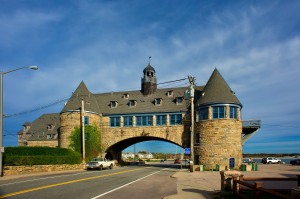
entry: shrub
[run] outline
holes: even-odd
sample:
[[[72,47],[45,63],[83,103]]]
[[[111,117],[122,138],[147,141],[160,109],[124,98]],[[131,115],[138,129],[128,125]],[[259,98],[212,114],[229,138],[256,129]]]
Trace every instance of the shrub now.
[[[4,158],[4,165],[7,166],[33,165],[44,165],[65,164],[79,164],[81,161],[81,154],[80,154],[69,149],[62,148],[40,147],[6,147],[5,150],[3,158]]]

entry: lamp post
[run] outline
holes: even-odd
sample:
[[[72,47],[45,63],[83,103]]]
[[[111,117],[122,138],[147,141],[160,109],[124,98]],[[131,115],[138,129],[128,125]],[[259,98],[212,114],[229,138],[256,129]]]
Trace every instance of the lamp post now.
[[[39,68],[36,66],[24,66],[26,67],[21,67],[16,69],[10,70],[6,72],[2,72],[0,71],[0,105],[0,175],[2,178],[3,174],[3,157],[2,153],[4,152],[3,141],[3,75],[19,70],[28,68],[29,69],[37,70]]]

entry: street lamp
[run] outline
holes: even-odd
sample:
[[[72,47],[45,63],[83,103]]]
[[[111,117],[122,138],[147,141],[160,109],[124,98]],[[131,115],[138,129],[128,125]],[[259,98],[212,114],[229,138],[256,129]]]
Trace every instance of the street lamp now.
[[[0,105],[0,175],[2,178],[3,174],[3,157],[2,153],[4,152],[3,141],[3,75],[19,70],[28,68],[29,69],[37,70],[39,68],[36,66],[24,66],[26,67],[22,67],[4,72],[0,71]]]

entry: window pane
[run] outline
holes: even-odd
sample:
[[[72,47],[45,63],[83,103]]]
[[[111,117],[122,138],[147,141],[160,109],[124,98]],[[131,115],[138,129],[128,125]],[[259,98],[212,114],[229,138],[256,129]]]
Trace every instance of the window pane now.
[[[175,115],[170,115],[170,123],[171,125],[175,125]]]
[[[84,116],[84,123],[85,125],[89,125],[89,117],[88,116]]]
[[[182,115],[176,115],[176,124],[181,124],[182,122]]]
[[[152,126],[153,124],[152,119],[153,121],[153,117],[152,116],[148,116],[147,119],[148,119],[147,124],[147,126]]]
[[[110,120],[110,126],[113,127],[120,127],[120,117],[111,117]]]
[[[181,114],[178,114],[174,115],[170,115],[170,124],[173,125],[181,124],[182,122],[182,115]]]
[[[157,126],[166,125],[166,115],[157,115],[156,118],[156,124]]]
[[[206,107],[204,108],[200,108],[199,115],[199,120],[204,120],[208,119],[208,108]]]
[[[124,126],[132,126],[132,116],[124,116]]]
[[[237,119],[237,107],[230,107],[230,118],[234,118]]]
[[[213,108],[213,118],[216,119],[221,118],[225,118],[225,107],[223,106],[216,106],[211,108]]]
[[[142,125],[141,120],[141,116],[137,116],[136,119],[136,124],[137,126],[141,126]]]
[[[224,111],[225,107],[219,107],[219,118],[225,118],[225,109]]]

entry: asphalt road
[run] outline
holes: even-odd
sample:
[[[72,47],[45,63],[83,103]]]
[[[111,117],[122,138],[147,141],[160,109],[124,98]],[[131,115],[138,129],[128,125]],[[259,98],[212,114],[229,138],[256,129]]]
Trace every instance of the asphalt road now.
[[[46,199],[50,198],[69,199],[69,198],[76,199],[91,199],[102,198],[106,199],[111,198],[128,198],[132,199],[139,198],[148,199],[162,198],[169,195],[176,194],[177,188],[176,179],[171,177],[176,171],[176,169],[153,166],[132,166],[128,167],[116,167],[112,170],[92,171],[85,171],[73,173],[57,174],[44,176],[26,177],[8,180],[0,180],[0,198],[20,198]]]

